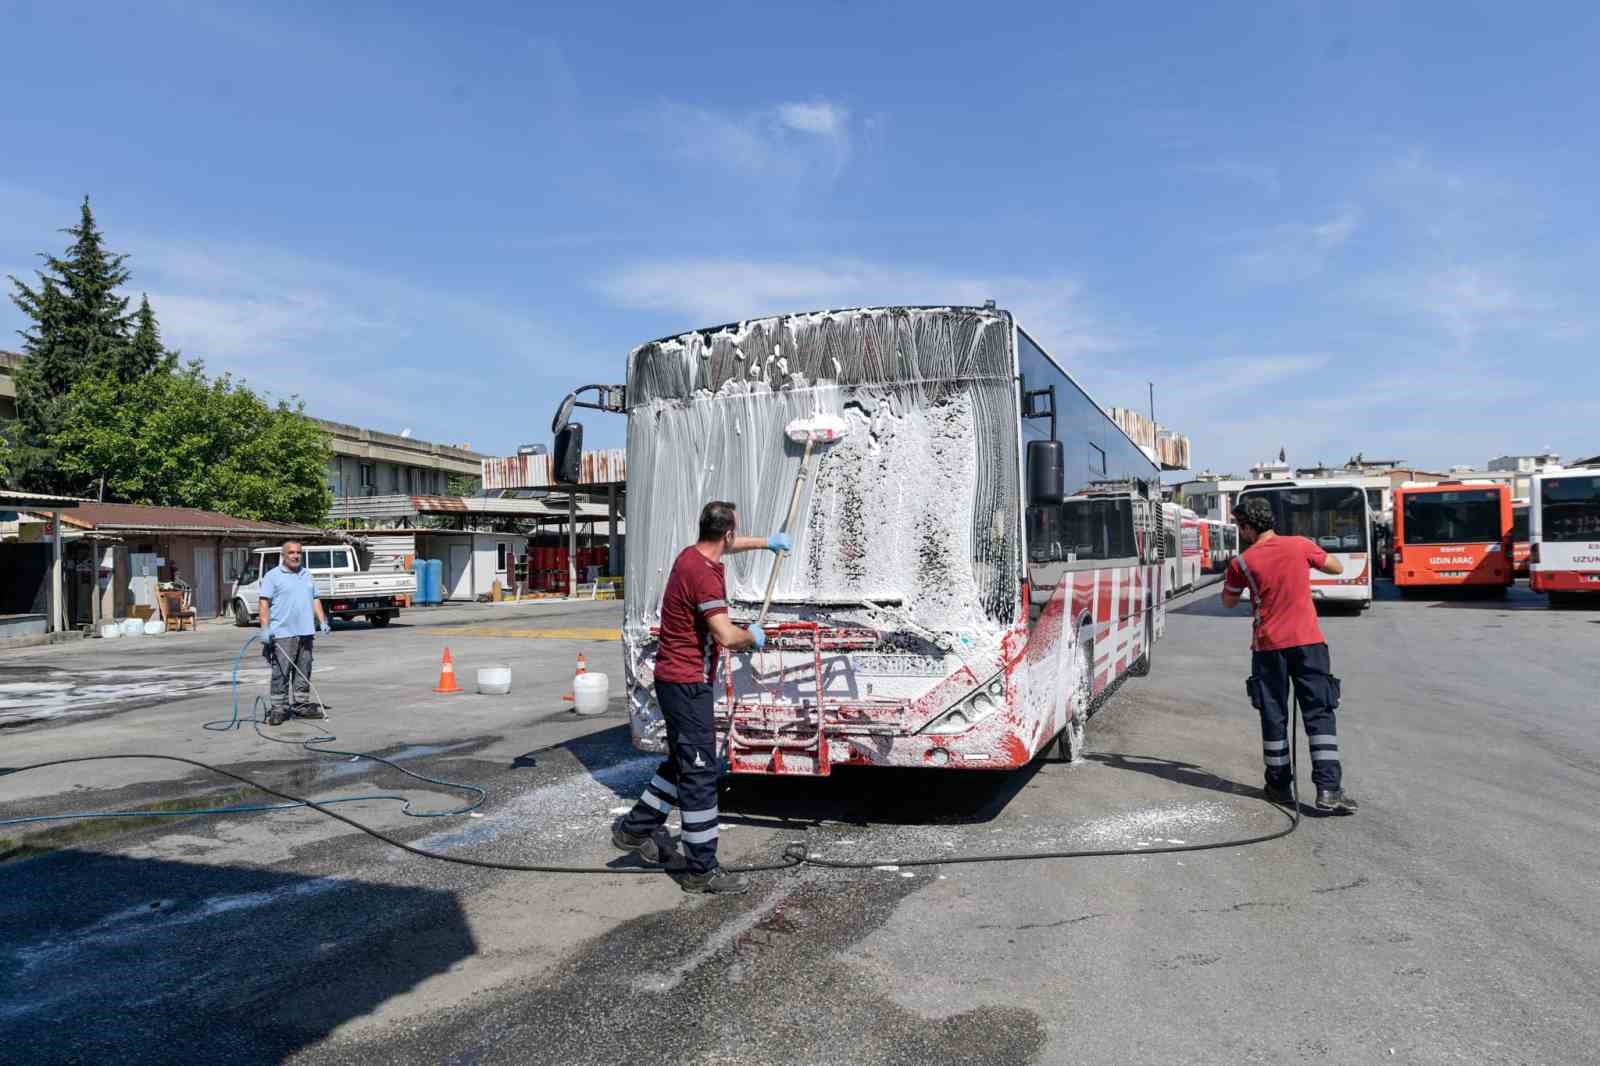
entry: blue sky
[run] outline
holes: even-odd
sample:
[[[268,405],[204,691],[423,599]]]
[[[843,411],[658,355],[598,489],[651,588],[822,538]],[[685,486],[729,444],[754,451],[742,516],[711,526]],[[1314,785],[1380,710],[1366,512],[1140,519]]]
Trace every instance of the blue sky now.
[[[573,383],[620,380],[627,349],[653,336],[765,313],[867,303],[1000,301],[1070,366],[1100,401],[1143,407],[1153,379],[1158,418],[1192,435],[1196,466],[1238,470],[1284,445],[1295,464],[1377,454],[1435,467],[1550,447],[1569,457],[1600,452],[1600,301],[1596,301],[1600,8],[1590,4],[1330,3],[968,5],[819,3],[784,10],[772,5],[384,5],[0,4],[10,46],[1,68],[0,273],[27,274],[39,249],[59,250],[84,192],[176,347],[279,395],[300,394],[314,414],[500,453],[547,437],[552,405]],[[586,420],[591,445],[621,443],[620,418]],[[0,307],[0,346],[15,348],[20,315]]]

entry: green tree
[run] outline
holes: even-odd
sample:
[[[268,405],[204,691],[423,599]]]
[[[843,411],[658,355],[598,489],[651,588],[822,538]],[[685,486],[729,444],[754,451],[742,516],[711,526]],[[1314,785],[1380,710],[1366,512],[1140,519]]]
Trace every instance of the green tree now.
[[[162,344],[159,326],[149,303],[148,297],[145,293],[141,298],[141,305],[132,318],[134,330],[128,344],[126,356],[121,373],[117,375],[121,380],[131,382],[142,378],[158,370],[172,371],[177,367],[179,353],[167,350]]]
[[[267,403],[244,383],[235,383],[227,374],[210,380],[197,360],[180,370],[159,369],[129,386],[106,374],[82,380],[70,394],[69,412],[60,431],[59,460],[65,473],[85,483],[104,479],[106,498],[135,503],[216,510],[243,518],[321,523],[332,502],[325,471],[331,454],[325,433],[297,405]]]
[[[67,414],[67,396],[81,379],[94,374],[110,374],[127,384],[138,377],[129,342],[127,300],[116,291],[128,278],[123,256],[108,252],[85,196],[78,225],[64,230],[74,240],[61,257],[41,253],[46,269],[37,272],[37,286],[31,286],[10,275],[13,302],[32,320],[32,328],[21,332],[25,358],[16,371],[17,419],[11,427],[13,477],[27,480],[31,488],[67,492],[81,491],[86,487],[64,479],[55,458],[55,437]]]

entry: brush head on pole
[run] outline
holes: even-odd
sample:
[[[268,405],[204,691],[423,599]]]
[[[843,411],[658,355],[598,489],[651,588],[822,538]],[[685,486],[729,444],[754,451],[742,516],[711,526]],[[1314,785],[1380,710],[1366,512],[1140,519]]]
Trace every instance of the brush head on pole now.
[[[820,414],[793,420],[785,426],[785,434],[791,440],[797,443],[824,443],[838,440],[847,434],[848,425],[843,418],[829,414]]]

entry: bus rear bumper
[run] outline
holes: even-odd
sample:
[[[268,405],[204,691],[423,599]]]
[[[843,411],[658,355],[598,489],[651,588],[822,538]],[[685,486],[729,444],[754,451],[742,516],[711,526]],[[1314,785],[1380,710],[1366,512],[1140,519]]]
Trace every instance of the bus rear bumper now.
[[[1545,593],[1552,592],[1578,592],[1600,594],[1600,571],[1579,571],[1575,570],[1547,571],[1533,570],[1529,576],[1530,589],[1535,592]]]

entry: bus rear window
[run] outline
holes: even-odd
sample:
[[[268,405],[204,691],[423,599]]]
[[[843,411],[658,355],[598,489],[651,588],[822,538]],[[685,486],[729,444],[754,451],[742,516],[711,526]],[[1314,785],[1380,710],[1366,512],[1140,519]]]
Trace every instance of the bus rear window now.
[[[1406,496],[1403,503],[1403,543],[1410,545],[1421,544],[1453,544],[1499,541],[1502,536],[1500,494],[1491,490],[1473,490],[1469,491],[1424,493]]]
[[[1570,477],[1550,479],[1542,482],[1540,499],[1541,511],[1541,539],[1548,541],[1574,541],[1600,539],[1600,476],[1590,477]]]

